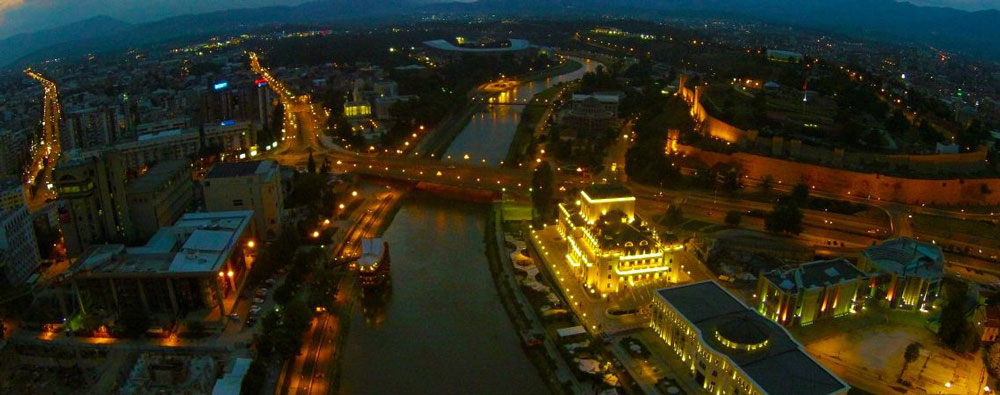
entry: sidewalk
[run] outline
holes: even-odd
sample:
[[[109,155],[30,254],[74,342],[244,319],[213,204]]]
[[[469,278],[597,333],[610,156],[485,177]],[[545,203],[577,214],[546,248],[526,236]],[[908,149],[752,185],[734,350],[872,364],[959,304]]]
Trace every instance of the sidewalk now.
[[[534,333],[546,333],[542,324],[534,309],[521,290],[516,280],[512,262],[505,244],[504,233],[502,227],[502,220],[499,208],[494,211],[495,225],[495,241],[500,257],[500,264],[503,270],[502,279],[507,282],[506,286],[512,290],[516,300],[516,304],[524,316],[528,318],[531,326],[530,330]],[[588,393],[579,382],[560,353],[556,345],[546,334],[544,344],[549,359],[555,363],[557,381],[564,383],[569,382],[575,394],[583,394]]]

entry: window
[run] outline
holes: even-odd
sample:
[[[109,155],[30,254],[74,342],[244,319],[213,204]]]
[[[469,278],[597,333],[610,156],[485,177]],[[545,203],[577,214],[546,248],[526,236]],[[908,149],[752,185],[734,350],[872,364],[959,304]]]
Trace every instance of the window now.
[[[241,199],[237,199],[232,201],[232,205],[238,207],[244,206],[243,205],[243,200]]]

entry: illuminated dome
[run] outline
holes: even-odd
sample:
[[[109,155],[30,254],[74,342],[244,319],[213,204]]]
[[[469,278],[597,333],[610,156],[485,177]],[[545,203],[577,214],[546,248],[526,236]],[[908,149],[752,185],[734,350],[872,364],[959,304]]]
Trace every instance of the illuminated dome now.
[[[753,314],[744,314],[739,316],[731,318],[722,322],[717,326],[715,334],[717,339],[722,345],[732,349],[752,351],[768,346],[771,329],[763,317]]]

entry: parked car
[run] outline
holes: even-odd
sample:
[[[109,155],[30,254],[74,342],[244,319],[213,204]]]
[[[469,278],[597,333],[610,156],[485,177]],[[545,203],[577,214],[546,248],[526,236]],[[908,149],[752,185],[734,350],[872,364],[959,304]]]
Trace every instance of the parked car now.
[[[255,305],[262,304],[266,301],[265,300],[261,298],[253,298],[252,303],[253,304]]]
[[[255,295],[262,298],[263,297],[264,297],[268,294],[269,290],[266,288],[259,288],[255,293]]]

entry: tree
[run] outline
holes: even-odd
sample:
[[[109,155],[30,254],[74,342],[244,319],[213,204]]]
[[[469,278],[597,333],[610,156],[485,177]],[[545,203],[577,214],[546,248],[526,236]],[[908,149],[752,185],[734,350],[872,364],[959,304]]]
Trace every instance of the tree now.
[[[1000,342],[995,342],[988,347],[986,354],[986,365],[991,375],[996,376],[1000,375]]]
[[[552,203],[554,192],[554,172],[550,164],[546,161],[537,166],[534,170],[532,178],[532,202],[539,218],[543,221],[547,216],[548,210]]]
[[[938,335],[943,342],[957,352],[968,352],[976,347],[977,338],[975,329],[967,318],[968,284],[960,280],[946,279],[942,284],[945,301],[941,311]]]
[[[259,394],[261,389],[266,383],[268,373],[266,365],[259,358],[255,358],[250,365],[242,381],[240,392],[241,395],[248,395]]]
[[[731,210],[727,212],[725,219],[725,223],[730,226],[734,227],[738,226],[741,222],[742,218],[742,212],[735,210]]]
[[[771,191],[773,187],[774,179],[772,175],[768,174],[761,180],[760,187],[762,191],[766,193]]]
[[[684,220],[683,213],[679,205],[671,204],[667,209],[664,218],[664,223],[668,225],[675,226],[681,224]]]
[[[800,206],[804,205],[807,201],[809,197],[810,191],[808,186],[804,183],[799,183],[793,187],[790,196],[792,203]]]
[[[723,176],[722,190],[727,193],[734,193],[743,187],[740,177],[740,173],[734,168],[724,173]]]
[[[307,169],[309,173],[316,173],[316,163],[314,159],[312,151],[310,151],[308,157],[307,165]]]
[[[780,199],[775,204],[772,211],[765,216],[764,221],[766,230],[775,233],[788,233],[798,235],[803,231],[802,221],[804,216],[798,206],[786,199]]]
[[[916,361],[920,354],[921,344],[917,342],[911,342],[906,348],[904,352],[904,363],[902,369],[898,378],[902,378],[905,371],[909,364]]]

